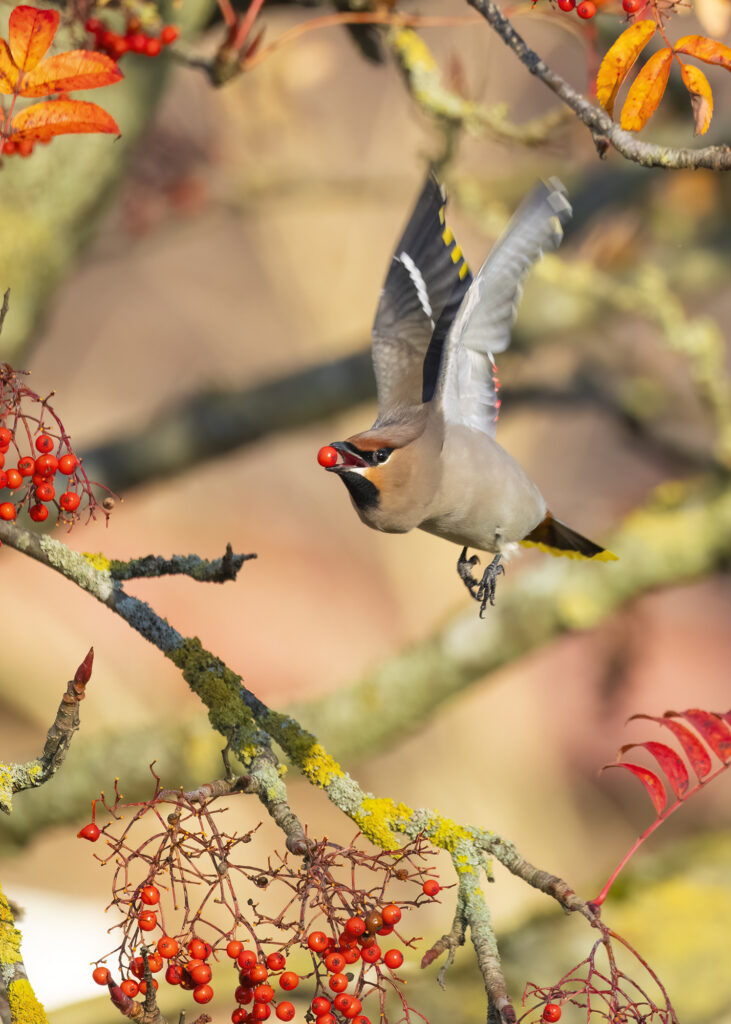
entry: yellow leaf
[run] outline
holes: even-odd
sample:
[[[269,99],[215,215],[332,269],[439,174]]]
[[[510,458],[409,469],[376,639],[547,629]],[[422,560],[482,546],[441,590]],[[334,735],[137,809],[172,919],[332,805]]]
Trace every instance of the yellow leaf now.
[[[731,48],[717,41],[698,35],[690,35],[682,38],[675,44],[674,51],[692,56],[705,62],[711,64],[719,65],[731,71]]]
[[[682,70],[683,81],[691,96],[691,102],[695,123],[695,135],[701,135],[706,133],[710,124],[713,113],[713,97],[710,85],[704,73],[697,67],[690,65],[683,65]]]
[[[18,78],[18,70],[12,58],[8,45],[4,39],[0,39],[0,93],[7,94],[12,94]]]
[[[655,111],[664,93],[667,84],[673,53],[671,49],[666,47],[654,54],[640,71],[631,87],[623,108],[620,122],[623,129],[631,131],[640,131]]]
[[[601,63],[597,76],[597,97],[600,103],[611,115],[617,94],[626,76],[644,47],[655,32],[656,26],[654,21],[644,20],[635,23],[625,30],[608,51]]]

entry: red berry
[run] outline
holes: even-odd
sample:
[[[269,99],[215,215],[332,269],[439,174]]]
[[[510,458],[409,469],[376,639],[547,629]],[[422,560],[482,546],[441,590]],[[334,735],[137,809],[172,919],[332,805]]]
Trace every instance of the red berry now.
[[[85,26],[86,31],[93,34],[96,34],[103,30],[103,24],[98,18],[92,17],[86,21]]]
[[[179,944],[174,938],[167,936],[162,936],[157,943],[157,951],[164,958],[169,959],[175,956],[179,951]]]
[[[138,978],[144,977],[144,962],[142,956],[137,956],[130,963],[130,971]]]
[[[344,974],[340,973],[336,973],[330,976],[328,984],[331,991],[338,993],[343,991],[347,988],[348,980]]]
[[[177,964],[170,964],[167,969],[165,975],[165,979],[169,984],[176,985],[181,984],[183,977],[183,970],[181,966]]]
[[[271,1008],[267,1003],[255,1002],[251,1012],[252,1018],[256,1021],[262,1021],[267,1019],[271,1013]]]
[[[7,486],[12,490],[14,490],[21,486],[23,478],[20,472],[16,468],[11,468],[6,471],[7,481]]]
[[[315,1024],[337,1024],[337,1021],[334,1015],[328,1012],[324,1014],[317,1016]]]
[[[13,521],[16,517],[16,510],[14,505],[10,502],[0,503],[0,519],[7,521]]]
[[[326,997],[320,996],[316,996],[312,1001],[311,1007],[314,1014],[318,1017],[329,1012],[331,1007],[331,1002]]]
[[[59,499],[59,503],[62,509],[69,512],[75,511],[79,507],[81,499],[77,493],[73,492],[64,492]]]
[[[278,1004],[275,1011],[278,1018],[283,1021],[291,1021],[295,1015],[295,1007],[291,1002],[283,1001]]]
[[[423,883],[422,890],[427,896],[434,897],[439,893],[441,886],[436,879],[428,879]],[[584,0],[588,4],[591,0]]]
[[[348,997],[348,1003],[342,1007],[341,1012],[346,1019],[353,1019],[359,1014],[362,1008],[362,1004],[360,1000],[355,997]]]
[[[642,0],[623,0],[622,6],[626,13],[630,14],[634,14],[638,12],[642,5]]]
[[[159,39],[152,37],[148,37],[146,41],[145,50],[145,55],[149,57],[155,57],[159,55],[162,49],[162,44]]]
[[[596,13],[596,8],[595,3],[590,0],[582,0],[582,2],[578,4],[576,11],[579,17],[586,20],[593,18]]]
[[[338,460],[338,452],[333,446],[324,446],[318,451],[317,460],[320,465],[326,468],[334,466]]]
[[[212,987],[207,984],[201,984],[194,988],[193,993],[193,997],[196,1002],[202,1004],[210,1002],[214,994]]]
[[[237,959],[243,948],[243,944],[237,940],[232,940],[227,944],[226,951],[228,956],[232,959]]]
[[[131,979],[127,979],[121,983],[120,988],[125,994],[131,998],[134,998],[139,992],[139,984]]]
[[[8,156],[10,155],[14,155],[16,151],[16,147],[15,143],[7,139],[3,144],[2,149],[3,154]]]
[[[142,931],[151,931],[157,926],[157,915],[151,911],[142,911],[138,917],[138,922],[139,926]]]
[[[29,509],[30,518],[35,522],[44,522],[48,517],[48,509],[44,505],[36,504]]]
[[[51,501],[55,496],[55,489],[52,484],[46,482],[38,485],[36,488],[36,495],[39,500],[44,502]]]
[[[392,926],[385,925],[384,927],[378,930],[377,935],[384,936],[390,935],[394,930]]]
[[[251,969],[256,964],[257,960],[256,953],[250,950],[244,949],[237,955],[237,962],[240,968],[247,971]]]
[[[8,446],[13,437],[12,432],[8,428],[4,427],[0,427],[0,446]]]
[[[555,1022],[559,1020],[562,1014],[561,1008],[557,1004],[549,1003],[543,1009],[542,1020],[546,1022]]]
[[[576,0],[558,0],[558,6],[560,10],[566,12],[570,12],[575,8],[575,4]]]
[[[357,938],[365,932],[366,926],[362,918],[356,917],[352,917],[345,923],[345,932],[349,935]],[[326,449],[321,449],[320,455],[321,453]]]
[[[205,960],[211,955],[212,949],[210,945],[202,940],[195,937],[189,941],[187,948],[191,958],[196,959]]]
[[[36,438],[35,443],[36,450],[40,453],[45,454],[50,453],[54,446],[53,438],[46,434],[41,434]]]
[[[35,459],[34,471],[43,476],[51,476],[57,472],[59,464],[58,460],[53,454],[44,454]]]
[[[377,911],[373,911],[365,917],[366,931],[371,935],[378,931],[383,926],[384,922],[381,914]]]
[[[280,987],[286,991],[292,991],[299,985],[299,976],[294,972],[288,971],[281,974],[279,981]]]
[[[93,821],[83,827],[77,834],[77,837],[86,839],[92,842],[96,842],[100,835],[100,831],[97,825]],[[0,505],[0,518],[4,518],[2,511],[4,505]]]
[[[106,985],[110,978],[110,971],[105,967],[97,967],[92,973],[92,977],[95,982],[100,985]]]
[[[232,1012],[231,1017],[232,1024],[242,1024],[246,1019],[247,1015],[247,1011],[240,1007]]]
[[[336,973],[342,970],[346,963],[344,956],[337,952],[332,952],[327,955],[324,962],[327,970],[332,973]]]
[[[5,461],[5,457],[4,453],[0,450],[0,469],[4,467]]]
[[[400,921],[402,916],[402,912],[398,906],[394,904],[389,904],[382,909],[381,916],[385,925],[390,926],[394,925]]]
[[[7,486],[8,482],[8,477],[7,473],[0,469],[0,490]]]
[[[346,964],[354,964],[360,959],[361,955],[360,950],[355,946],[350,946],[340,951],[345,959]]]
[[[234,995],[235,1000],[239,1003],[247,1004],[253,1000],[253,989],[245,987],[243,984],[236,988]]]
[[[281,971],[286,964],[286,957],[280,952],[275,952],[268,955],[266,959],[267,968],[272,971]]]
[[[251,981],[257,984],[264,982],[268,976],[268,969],[262,964],[256,963],[249,971],[249,977]]]
[[[173,25],[165,25],[160,34],[160,40],[163,45],[169,45],[177,39],[179,35],[179,30],[177,26]]]
[[[364,962],[372,964],[377,962],[381,956],[381,951],[379,946],[375,943],[362,950],[361,957]]]
[[[371,1024],[370,1019],[366,1016],[362,1015],[358,1015],[357,1017],[353,1019],[353,1024]]]
[[[160,895],[159,891],[155,885],[145,885],[140,892],[140,897],[143,903],[151,906],[159,904]]]
[[[314,952],[323,952],[329,945],[327,936],[322,932],[318,931],[311,933],[308,937],[307,942],[308,948]]]
[[[108,53],[114,60],[118,60],[122,56],[129,50],[129,43],[126,37],[117,35],[112,44],[108,48]]]
[[[274,991],[270,984],[260,984],[254,990],[254,1000],[261,1003],[267,1003],[272,1001],[274,997]]]
[[[143,980],[139,984],[139,991],[145,995],[147,991],[147,982]],[[152,979],[152,983],[155,990],[159,989],[159,985],[156,979]]]
[[[384,962],[390,969],[394,970],[400,967],[403,963],[403,955],[399,950],[391,949],[384,954]]]
[[[120,37],[114,31],[107,29],[100,34],[99,44],[103,49],[108,51],[113,47],[115,42]]]
[[[207,983],[211,980],[212,972],[210,967],[207,963],[202,963],[189,970],[190,978],[198,985],[202,985]]]
[[[32,476],[35,470],[35,461],[32,457],[29,456],[19,459],[17,466],[18,471],[23,477]],[[41,475],[47,475],[46,473]]]

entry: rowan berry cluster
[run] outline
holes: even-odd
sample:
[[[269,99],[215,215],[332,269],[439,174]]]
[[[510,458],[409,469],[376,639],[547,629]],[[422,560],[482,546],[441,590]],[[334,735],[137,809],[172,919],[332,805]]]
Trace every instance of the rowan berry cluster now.
[[[566,13],[569,13],[575,10],[577,15],[584,20],[588,20],[594,17],[597,11],[596,4],[591,0],[582,0],[577,5],[575,0],[557,0],[557,5],[560,10]]]
[[[13,522],[24,509],[34,522],[41,523],[49,518],[49,508],[55,508],[59,521],[71,527],[79,517],[83,502],[91,519],[97,507],[92,488],[59,418],[48,401],[52,395],[42,399],[23,383],[22,376],[6,364],[0,364],[0,520]],[[101,505],[107,518],[114,502],[108,497]]]
[[[375,1017],[388,1024],[388,1001],[395,997],[401,1021],[422,1017],[406,1003],[397,972],[417,940],[404,935],[399,928],[405,914],[437,896],[441,887],[424,862],[431,851],[421,839],[390,852],[309,841],[307,856],[269,854],[265,868],[241,862],[240,853],[253,839],[258,828],[243,834],[228,834],[219,827],[220,815],[227,811],[220,798],[193,800],[180,791],[163,791],[157,779],[154,797],[144,804],[124,805],[115,784],[115,802],[104,805],[113,819],[101,829],[93,819],[78,834],[94,843],[104,837],[110,852],[96,859],[115,866],[111,906],[122,911],[121,942],[104,960],[115,955],[124,980],[117,986],[108,967],[98,963],[92,976],[99,985],[107,985],[114,1002],[125,1010],[124,1000],[147,994],[150,979],[157,989],[156,973],[163,972],[164,981],[188,991],[202,1005],[213,999],[212,967],[218,960],[233,962],[231,1021],[235,1024],[254,1024],[272,1016],[288,1022],[301,1013],[318,1024],[337,1024],[343,1020],[371,1024],[363,1005],[373,1002]],[[281,910],[272,917],[259,906],[257,892],[272,887],[268,898],[281,896]],[[117,835],[123,811],[133,808],[135,814]],[[135,835],[144,819],[144,839],[137,845]],[[150,837],[151,820],[162,826]],[[300,1010],[287,995],[296,991]],[[174,806],[169,814],[162,811],[165,804]]]
[[[136,18],[128,19],[125,34],[116,33],[97,17],[90,17],[85,24],[85,30],[94,36],[94,50],[105,53],[117,62],[126,53],[130,52],[151,57],[158,57],[164,47],[171,44],[178,38],[179,30],[176,25],[164,25],[158,37],[142,31],[141,21]]]

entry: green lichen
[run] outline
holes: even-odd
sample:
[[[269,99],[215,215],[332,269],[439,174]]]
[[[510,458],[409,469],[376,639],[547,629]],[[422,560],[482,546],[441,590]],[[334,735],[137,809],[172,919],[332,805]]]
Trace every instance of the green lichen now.
[[[184,639],[180,645],[165,653],[181,671],[191,690],[196,693],[208,708],[211,725],[226,737],[234,730],[249,727],[253,720],[251,712],[242,701],[240,691],[242,683],[241,677],[228,668],[223,662],[204,649],[198,637]]]

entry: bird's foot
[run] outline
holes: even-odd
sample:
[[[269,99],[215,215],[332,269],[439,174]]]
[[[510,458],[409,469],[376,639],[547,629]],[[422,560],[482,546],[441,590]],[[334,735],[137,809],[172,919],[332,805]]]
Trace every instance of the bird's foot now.
[[[479,558],[475,555],[467,559],[467,547],[464,547],[457,564],[458,573],[471,595],[480,605],[480,618],[483,618],[488,603],[494,607],[497,578],[506,571],[501,563],[501,554],[496,554],[479,581],[472,573],[472,568],[479,563]]]
[[[476,597],[476,599],[480,604],[480,618],[483,618],[488,603],[494,607],[496,585],[498,576],[504,574],[505,569],[501,562],[501,555],[497,553],[491,562],[487,567],[480,582]]]
[[[465,546],[462,550],[457,564],[458,574],[474,599],[477,600],[477,594],[480,582],[472,573],[471,569],[479,563],[479,559],[477,555],[467,558],[467,547]]]

